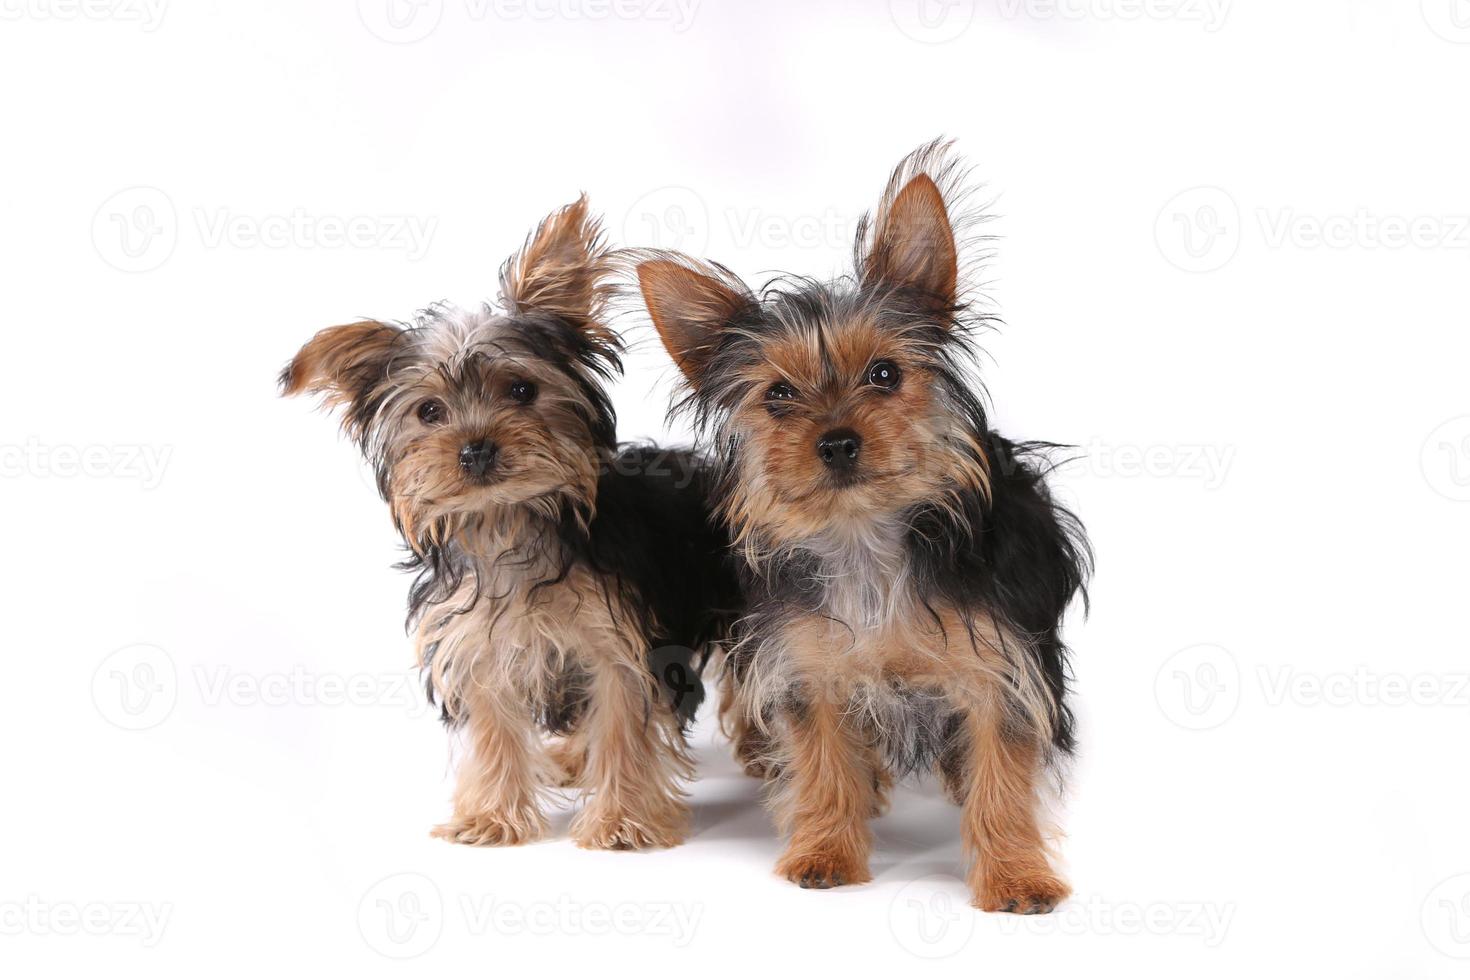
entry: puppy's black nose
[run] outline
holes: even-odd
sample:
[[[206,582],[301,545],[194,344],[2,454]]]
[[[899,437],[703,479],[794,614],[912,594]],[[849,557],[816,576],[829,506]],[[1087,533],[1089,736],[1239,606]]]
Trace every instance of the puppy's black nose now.
[[[497,446],[487,438],[466,444],[460,451],[458,457],[461,468],[469,475],[475,477],[483,477],[493,464],[497,453]]]
[[[856,432],[846,427],[826,432],[817,442],[817,453],[825,465],[836,471],[846,471],[856,467],[860,454],[862,439]]]

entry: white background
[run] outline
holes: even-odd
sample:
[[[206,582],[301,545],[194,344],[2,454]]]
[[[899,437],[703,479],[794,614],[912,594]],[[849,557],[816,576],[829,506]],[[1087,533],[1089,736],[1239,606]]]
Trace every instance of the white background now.
[[[351,3],[0,0],[0,246],[6,622],[0,858],[0,969],[7,975],[228,976],[289,975],[784,975],[857,968],[881,977],[928,966],[976,974],[1405,977],[1463,977],[1470,951],[1465,609],[1470,479],[1467,321],[1470,4],[1462,0],[1061,0],[906,0],[835,3],[620,0],[620,7],[431,0]],[[721,742],[702,736],[693,839],[670,853],[583,853],[560,838],[516,850],[455,848],[426,835],[449,812],[446,740],[412,683],[396,537],[352,449],[308,404],[275,397],[274,373],[316,329],[362,316],[398,318],[437,298],[471,304],[493,295],[495,268],[543,214],[586,190],[617,241],[702,251],[756,280],[772,269],[827,275],[844,270],[852,225],[903,153],[940,133],[952,136],[997,200],[991,295],[1005,319],[984,368],[1001,430],[1083,447],[1057,486],[1088,522],[1100,558],[1091,619],[1071,618],[1082,746],[1065,794],[1066,857],[1076,896],[1051,917],[1022,920],[967,909],[955,811],[921,786],[878,823],[872,885],[805,892],[771,875],[780,844]],[[624,437],[685,438],[662,423],[671,369],[645,336],[616,395]]]

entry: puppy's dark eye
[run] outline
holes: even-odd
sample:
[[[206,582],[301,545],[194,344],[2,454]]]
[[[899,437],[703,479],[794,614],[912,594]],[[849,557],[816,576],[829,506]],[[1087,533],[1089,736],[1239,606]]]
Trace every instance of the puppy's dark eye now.
[[[509,392],[510,397],[515,401],[522,404],[528,404],[536,398],[538,391],[537,386],[532,382],[524,380],[516,380],[510,385]]]
[[[427,399],[419,404],[416,413],[419,420],[424,424],[430,426],[438,425],[445,420],[447,413],[445,406],[439,401],[435,399]]]
[[[898,388],[902,377],[902,372],[895,363],[885,360],[880,360],[871,365],[868,371],[867,379],[870,384],[881,389],[891,391]]]
[[[777,382],[770,387],[766,394],[767,401],[788,401],[793,400],[796,396],[796,391],[792,386],[785,382]]]

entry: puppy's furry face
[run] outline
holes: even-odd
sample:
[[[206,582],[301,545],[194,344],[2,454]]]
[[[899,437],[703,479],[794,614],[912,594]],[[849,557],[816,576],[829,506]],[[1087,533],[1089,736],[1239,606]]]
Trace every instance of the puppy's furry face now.
[[[884,525],[919,503],[987,489],[988,473],[980,437],[986,430],[983,412],[967,373],[966,311],[957,299],[957,246],[941,185],[957,179],[934,147],[911,158],[896,171],[874,219],[863,223],[856,247],[857,275],[834,283],[782,279],[757,298],[725,269],[669,254],[645,254],[636,271],[654,323],[692,388],[691,404],[701,422],[716,429],[715,445],[727,449],[724,514],[747,545],[778,547],[838,533],[861,533]]]
[[[594,503],[598,469],[615,442],[612,408],[600,384],[619,368],[616,339],[602,324],[604,259],[596,222],[588,217],[584,199],[547,219],[518,254],[501,270],[502,311],[487,307],[475,313],[434,306],[406,327],[371,320],[324,330],[308,343],[281,375],[284,392],[313,391],[345,409],[344,424],[376,469],[380,487],[408,544],[421,553],[467,523],[512,523],[522,507],[556,519],[565,505],[585,520]]]

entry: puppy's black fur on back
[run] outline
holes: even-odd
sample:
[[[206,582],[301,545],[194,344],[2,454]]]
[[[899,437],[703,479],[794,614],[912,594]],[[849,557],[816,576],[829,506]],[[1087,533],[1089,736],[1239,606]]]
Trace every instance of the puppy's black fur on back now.
[[[1051,739],[1054,749],[1067,754],[1074,749],[1073,714],[1067,702],[1068,650],[1060,638],[1060,625],[1068,604],[1080,591],[1086,603],[1086,582],[1093,558],[1080,521],[1070,511],[1055,502],[1043,478],[1050,464],[1044,454],[1055,446],[1044,443],[1014,443],[991,430],[983,442],[992,472],[990,500],[972,494],[963,499],[962,519],[944,508],[922,505],[910,518],[909,546],[919,593],[926,598],[942,598],[958,607],[989,611],[1007,623],[1015,633],[1030,639],[1056,708]]]
[[[711,516],[708,502],[710,475],[706,463],[693,452],[650,446],[625,445],[599,479],[597,510],[586,535],[582,535],[574,522],[562,522],[562,540],[566,551],[622,585],[644,611],[651,668],[683,723],[691,722],[704,694],[698,677],[713,647],[728,636],[741,607],[741,594],[725,528]]]

